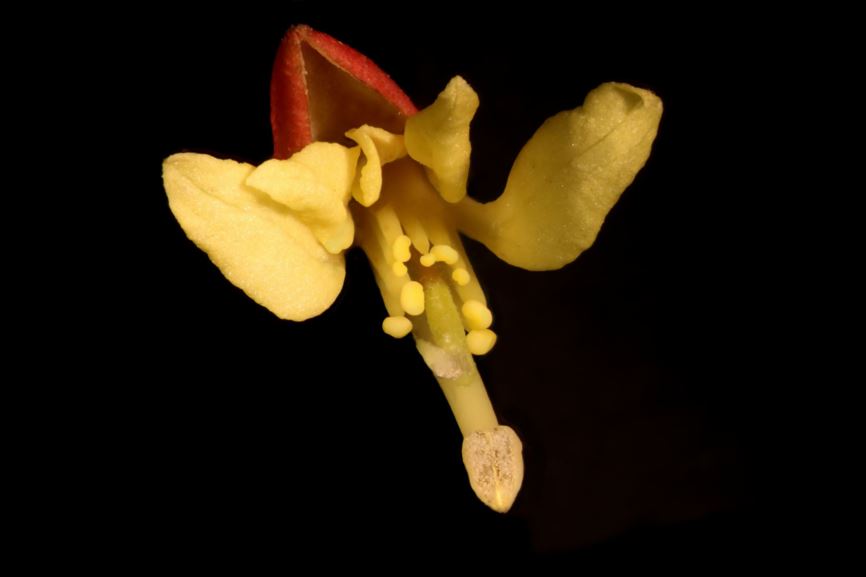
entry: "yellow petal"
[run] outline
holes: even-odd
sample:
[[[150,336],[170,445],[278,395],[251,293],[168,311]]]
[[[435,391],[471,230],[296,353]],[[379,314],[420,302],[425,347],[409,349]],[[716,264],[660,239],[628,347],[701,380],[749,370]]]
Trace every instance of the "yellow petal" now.
[[[204,250],[227,278],[257,302],[281,318],[299,321],[318,315],[331,305],[341,290],[345,274],[344,257],[326,252],[309,229],[286,208],[260,192],[244,184],[255,168],[250,165],[199,154],[177,154],[166,159],[163,165],[163,178],[171,209],[189,238]]]
[[[354,226],[347,205],[359,152],[333,143],[316,142],[309,145],[287,160],[268,160],[253,171],[246,180],[247,185],[263,192],[275,201],[287,207],[301,220],[309,226],[315,236],[329,252],[336,254],[352,245],[354,234]]]
[[[469,125],[479,105],[478,96],[462,77],[456,76],[449,83],[433,104],[407,119],[405,131],[405,142],[408,153],[413,159],[427,167],[430,180],[443,198],[447,201],[453,203],[460,201],[466,194],[471,148],[469,137]]]
[[[324,142],[314,142],[292,156],[291,160],[306,167],[315,175],[315,179],[333,191],[342,194],[342,201],[348,204],[351,185],[355,178],[356,167],[360,153],[356,147],[349,148],[336,143]]]
[[[544,123],[521,151],[513,166],[504,192],[496,201],[482,205],[468,198],[458,206],[459,223],[464,232],[483,243],[507,263],[531,270],[552,270],[568,264],[593,243],[606,215],[647,160],[662,114],[662,101],[652,93],[626,84],[608,83],[597,88],[588,95],[582,107],[555,115]]]
[[[403,157],[407,154],[402,135],[394,134],[380,128],[364,125],[346,132],[347,137],[358,143],[365,157],[364,164],[361,170],[360,176],[353,185],[352,195],[361,205],[368,207],[374,204],[380,196],[382,184],[382,166],[388,163]]]

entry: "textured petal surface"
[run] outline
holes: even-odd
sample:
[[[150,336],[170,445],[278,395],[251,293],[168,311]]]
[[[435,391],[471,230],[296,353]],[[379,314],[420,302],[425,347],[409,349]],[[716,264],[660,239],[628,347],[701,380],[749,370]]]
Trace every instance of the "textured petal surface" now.
[[[309,226],[314,235],[330,253],[337,254],[351,246],[354,238],[354,223],[347,207],[359,152],[357,148],[347,148],[338,144],[317,142],[309,145],[287,160],[272,159],[265,162],[253,171],[247,179],[245,184],[262,192],[278,203],[290,209],[295,216]]]
[[[363,153],[364,159],[360,174],[353,187],[352,196],[363,206],[368,207],[374,204],[380,196],[382,185],[382,166],[406,156],[406,151],[402,135],[394,134],[382,129],[366,125],[347,131],[345,136],[358,143]]]
[[[413,159],[427,167],[430,180],[445,200],[452,203],[457,202],[465,196],[470,163],[471,147],[469,136],[470,123],[479,105],[478,96],[463,78],[457,76],[452,79],[433,104],[407,119],[405,131],[405,142],[408,153]]]
[[[547,270],[559,268],[569,263],[593,243],[607,214],[647,160],[662,114],[662,101],[652,93],[626,84],[608,83],[597,88],[588,95],[582,107],[558,114],[544,123],[520,152],[513,166],[504,192],[496,201],[483,205],[467,198],[457,207],[461,228],[470,236],[480,241],[506,262],[530,270]]]
[[[171,156],[163,163],[163,178],[171,209],[189,238],[204,250],[227,278],[257,302],[281,318],[299,321],[318,315],[331,305],[341,290],[345,275],[343,256],[328,253],[317,240],[308,227],[291,213],[289,209],[244,183],[254,170],[252,165],[214,158],[208,155],[184,153]]]

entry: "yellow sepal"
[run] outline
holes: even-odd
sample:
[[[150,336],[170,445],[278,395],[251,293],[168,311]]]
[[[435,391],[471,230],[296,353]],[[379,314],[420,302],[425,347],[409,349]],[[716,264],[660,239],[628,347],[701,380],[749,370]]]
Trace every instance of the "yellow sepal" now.
[[[462,77],[456,75],[432,104],[406,120],[405,143],[409,156],[426,167],[430,180],[440,194],[447,202],[456,203],[466,195],[471,149],[469,137],[469,125],[479,105],[478,96]]]
[[[662,101],[652,92],[625,84],[607,83],[591,91],[582,107],[557,114],[545,122],[522,149],[514,163],[504,192],[496,201],[482,205],[468,198],[456,207],[461,230],[483,243],[507,263],[530,270],[552,270],[568,264],[593,243],[607,214],[647,160],[657,132],[662,112]]]
[[[344,256],[331,254],[324,249],[308,227],[288,209],[245,183],[254,170],[253,165],[215,158],[207,155],[185,153],[172,155],[163,163],[163,178],[171,209],[189,238],[205,252],[227,278],[257,302],[281,318],[298,321],[305,320],[321,313],[331,305],[341,290],[345,275]]]

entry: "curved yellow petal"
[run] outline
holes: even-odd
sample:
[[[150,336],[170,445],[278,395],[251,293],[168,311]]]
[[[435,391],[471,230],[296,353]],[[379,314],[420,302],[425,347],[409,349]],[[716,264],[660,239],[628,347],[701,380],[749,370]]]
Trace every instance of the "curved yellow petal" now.
[[[404,136],[408,153],[413,159],[427,167],[430,180],[443,198],[448,202],[455,203],[461,200],[466,194],[471,148],[469,137],[469,125],[479,105],[478,96],[462,77],[456,76],[448,84],[433,104],[407,119]]]
[[[356,147],[349,148],[336,143],[324,142],[313,142],[290,157],[292,161],[305,167],[311,171],[317,181],[340,195],[340,199],[345,204],[349,203],[351,186],[354,180],[360,152]]]
[[[323,248],[306,225],[299,220],[286,208],[260,192],[244,184],[255,168],[251,165],[228,160],[220,160],[207,155],[186,153],[170,156],[163,163],[163,178],[171,209],[189,238],[204,251],[230,281],[243,290],[254,300],[281,318],[298,321],[318,315],[331,305],[341,290],[345,275],[343,255],[330,254]]]
[[[366,125],[348,131],[344,134],[359,145],[365,157],[364,163],[359,177],[353,185],[352,194],[356,201],[366,207],[372,206],[379,198],[382,186],[382,166],[407,155],[403,136],[391,133],[383,129]]]
[[[464,232],[483,243],[507,263],[531,270],[552,270],[568,264],[593,243],[606,215],[647,160],[662,114],[662,101],[651,92],[625,84],[607,83],[593,90],[587,97],[582,107],[557,114],[542,125],[521,151],[514,163],[504,192],[495,202],[480,204],[467,197],[457,208],[459,223]]]
[[[336,254],[352,245],[354,237],[354,224],[347,205],[359,152],[354,148],[350,149],[334,143],[314,142],[286,160],[271,159],[265,162],[253,171],[246,180],[247,185],[263,192],[275,201],[287,207],[302,221],[309,226],[315,236],[329,252]]]

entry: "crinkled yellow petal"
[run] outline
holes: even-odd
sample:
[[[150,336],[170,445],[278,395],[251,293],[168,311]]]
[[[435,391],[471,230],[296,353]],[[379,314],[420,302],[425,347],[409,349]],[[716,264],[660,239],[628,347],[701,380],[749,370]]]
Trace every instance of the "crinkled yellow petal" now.
[[[347,205],[359,152],[333,143],[316,142],[309,145],[287,160],[270,159],[254,170],[246,180],[246,184],[265,193],[275,201],[287,207],[302,221],[309,226],[315,236],[329,252],[336,254],[352,245],[354,237],[354,224]]]
[[[471,148],[469,137],[469,125],[479,105],[478,96],[462,77],[456,76],[449,83],[433,104],[407,119],[404,136],[408,154],[415,160],[428,168],[428,176],[441,196],[447,201],[453,203],[460,201],[466,194]]]
[[[347,204],[350,198],[351,186],[355,179],[356,167],[360,153],[357,147],[349,148],[336,143],[324,142],[313,142],[292,156],[291,160],[306,167],[315,174],[315,179],[331,190],[342,194],[342,203]]]
[[[298,321],[318,315],[331,305],[341,290],[345,275],[343,255],[330,254],[320,244],[306,225],[293,215],[289,209],[244,183],[255,168],[251,165],[228,160],[219,160],[206,154],[175,154],[163,162],[163,178],[171,209],[189,238],[204,251],[230,281],[243,290],[254,300],[281,318]]]
[[[403,136],[391,133],[383,129],[367,125],[347,131],[345,135],[359,145],[365,157],[364,164],[352,188],[352,194],[356,201],[366,207],[372,206],[380,196],[382,184],[382,166],[388,163],[403,157],[407,154]]]
[[[607,214],[647,160],[662,114],[662,101],[651,92],[625,84],[607,83],[593,90],[587,97],[582,107],[557,114],[542,125],[521,151],[514,163],[504,192],[495,202],[480,204],[467,197],[457,208],[459,223],[464,232],[483,243],[507,263],[531,270],[552,270],[568,264],[593,243]]]

